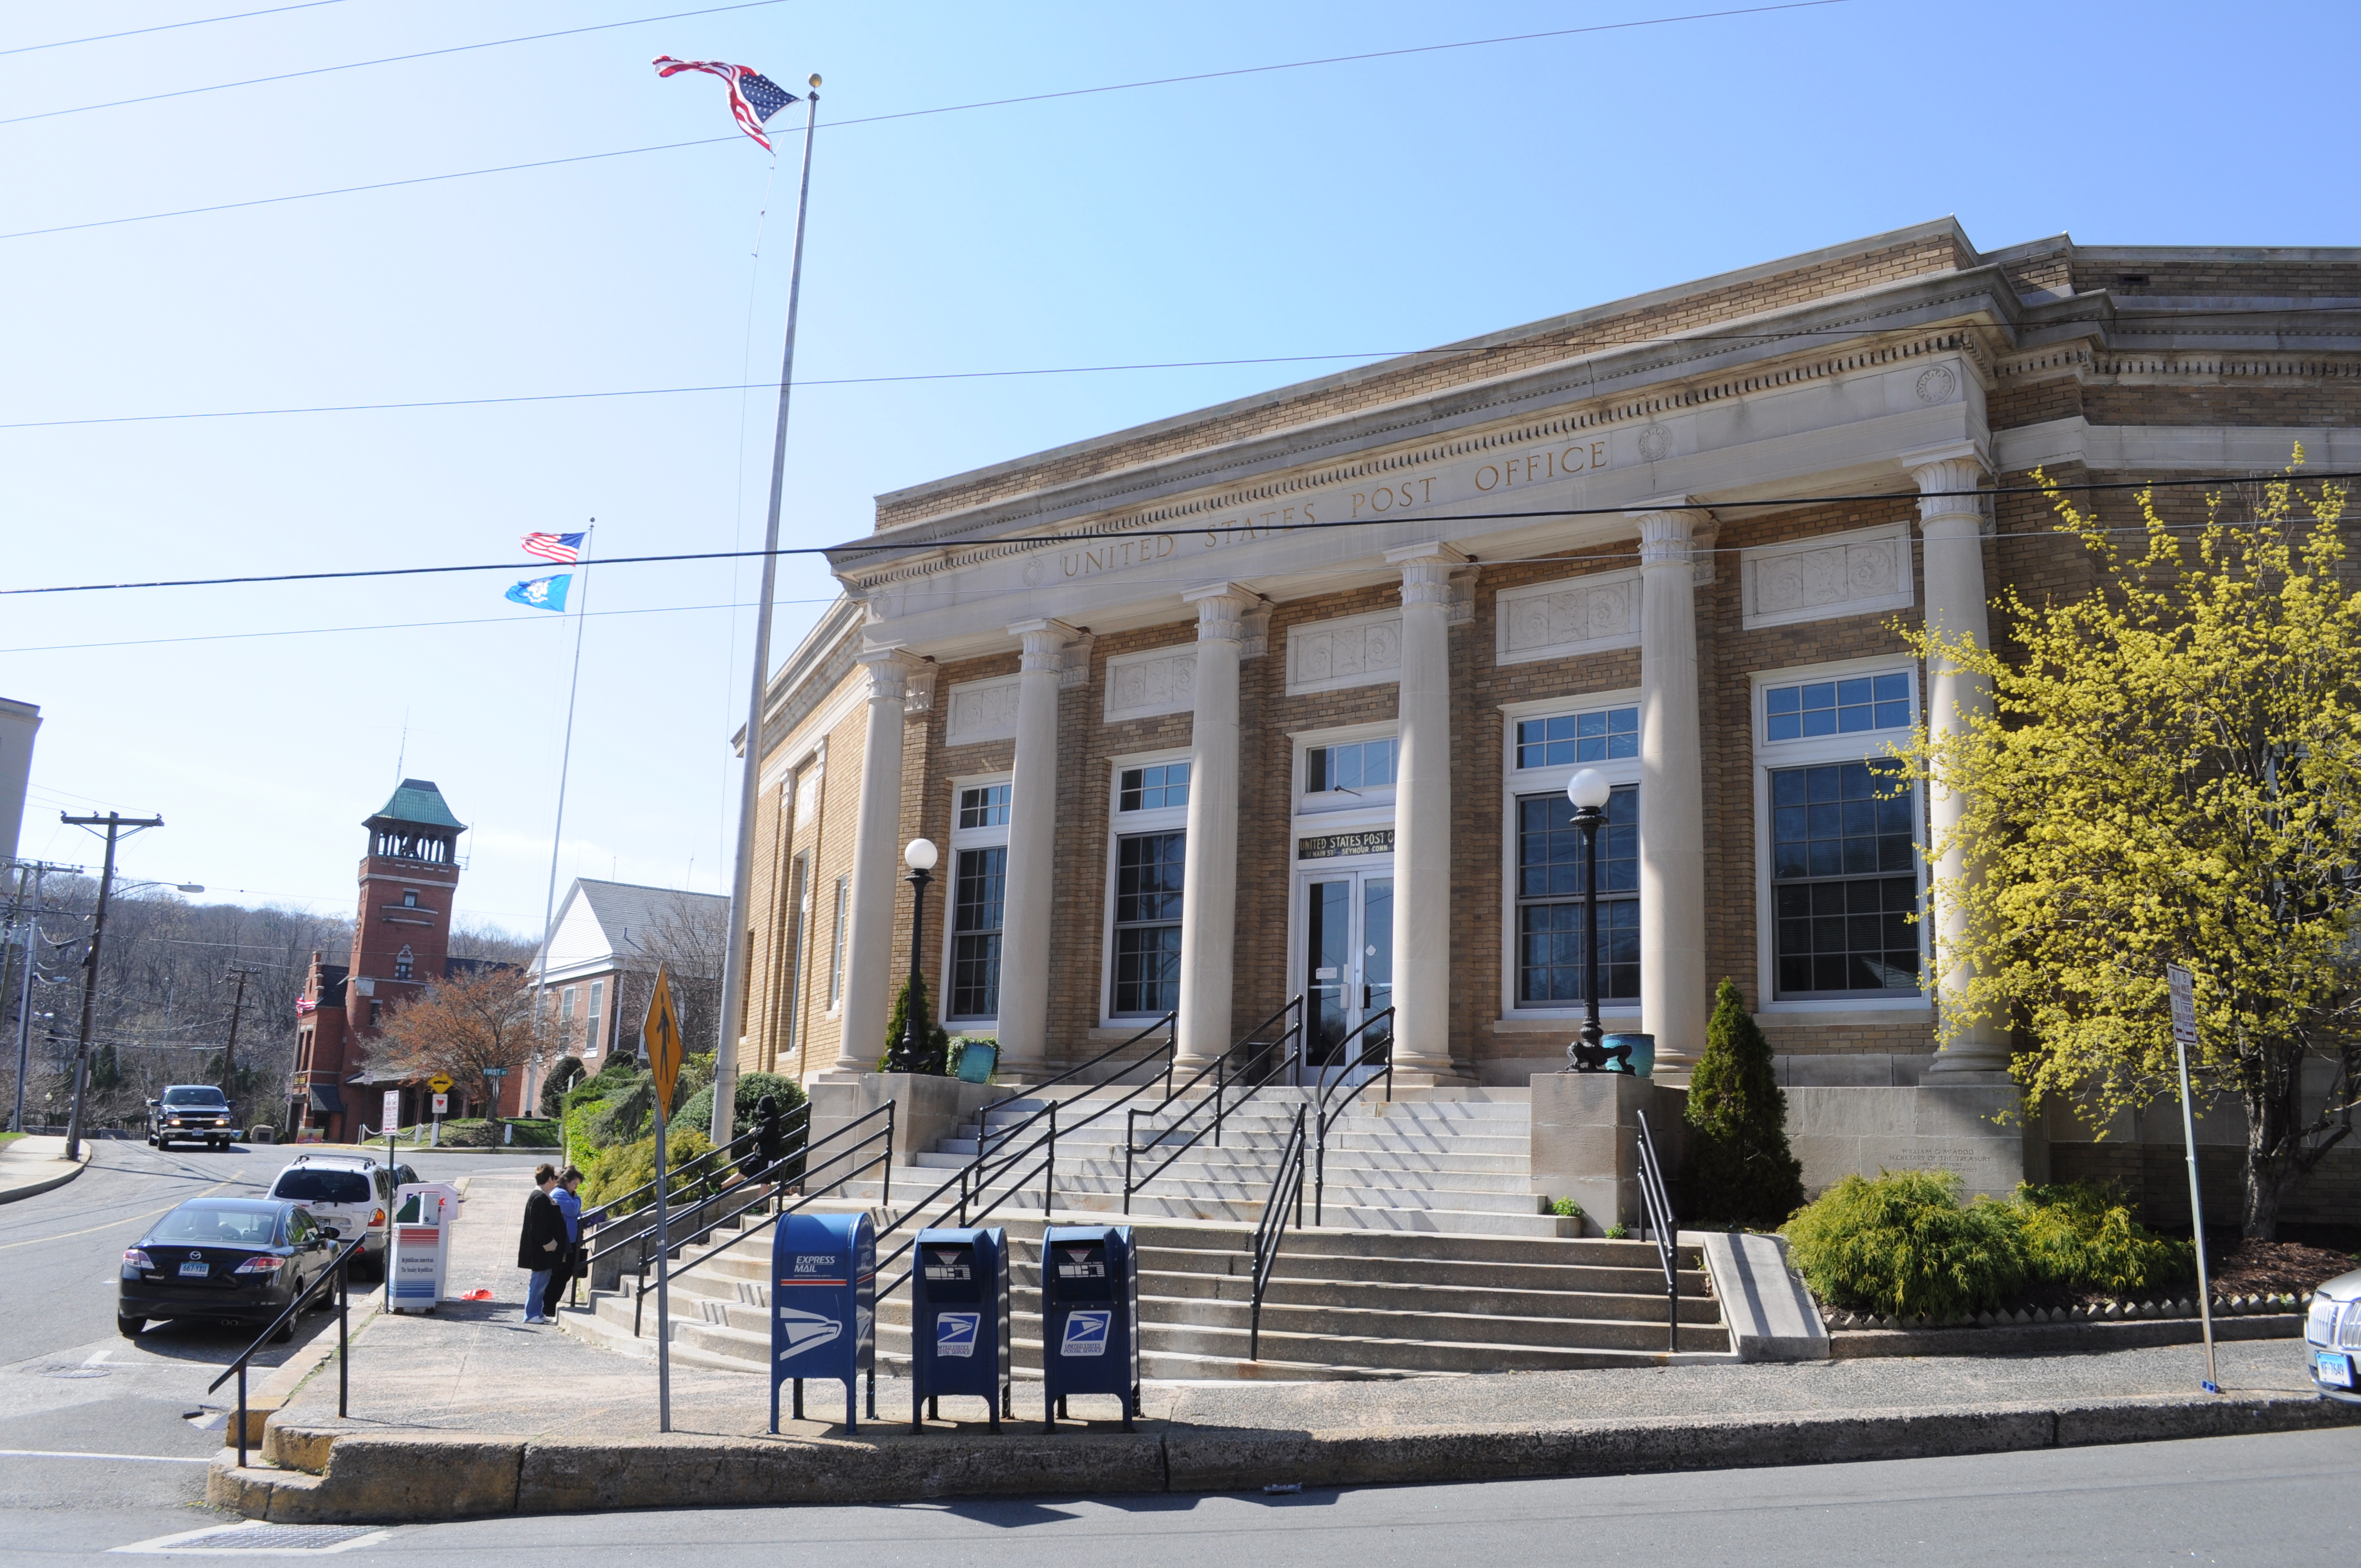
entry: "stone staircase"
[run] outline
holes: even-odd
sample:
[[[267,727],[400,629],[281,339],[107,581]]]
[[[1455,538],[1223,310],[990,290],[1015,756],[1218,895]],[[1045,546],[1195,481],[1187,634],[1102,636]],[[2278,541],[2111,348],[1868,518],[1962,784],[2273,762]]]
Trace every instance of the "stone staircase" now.
[[[1664,1277],[1653,1244],[1577,1238],[1577,1222],[1550,1214],[1527,1177],[1529,1107],[1521,1092],[1498,1091],[1353,1106],[1330,1135],[1324,1223],[1313,1229],[1308,1180],[1303,1229],[1288,1231],[1265,1299],[1259,1361],[1247,1361],[1254,1231],[1303,1091],[1267,1089],[1225,1119],[1221,1146],[1202,1140],[1132,1199],[1130,1218],[1140,1256],[1142,1376],[1160,1379],[1331,1379],[1664,1364],[1669,1354]],[[674,1277],[674,1353],[700,1363],[760,1372],[767,1361],[770,1238],[765,1234]],[[1055,1223],[1122,1223],[1124,1113],[1119,1110],[1059,1140]],[[1017,1101],[892,1172],[890,1206],[878,1181],[852,1182],[826,1206],[870,1207],[882,1227],[1042,1104]],[[1019,1376],[1039,1376],[1038,1254],[1044,1218],[1038,1176],[982,1222],[1007,1229],[1011,1249],[1015,1366]],[[1731,1346],[1695,1246],[1682,1248],[1682,1357],[1726,1357]],[[647,1303],[644,1338],[634,1338],[629,1289],[563,1316],[572,1330],[620,1349],[653,1354],[653,1303]],[[906,1376],[909,1301],[906,1285],[881,1304],[877,1330],[880,1376]],[[1061,1129],[1123,1091],[1101,1087],[1060,1099]],[[880,1249],[890,1254],[919,1223],[915,1219]],[[881,1288],[901,1274],[907,1261],[881,1271]],[[925,1220],[948,1224],[953,1217],[936,1204]]]

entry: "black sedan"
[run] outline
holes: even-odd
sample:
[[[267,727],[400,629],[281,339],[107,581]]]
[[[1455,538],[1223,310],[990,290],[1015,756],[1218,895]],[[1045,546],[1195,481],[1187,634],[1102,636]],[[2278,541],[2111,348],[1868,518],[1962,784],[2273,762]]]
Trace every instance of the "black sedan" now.
[[[159,1219],[141,1240],[125,1252],[119,1277],[118,1329],[126,1338],[135,1337],[149,1320],[199,1320],[262,1326],[276,1319],[304,1288],[333,1264],[339,1245],[335,1228],[319,1224],[297,1203],[268,1200],[199,1198],[183,1202]],[[292,1338],[291,1319],[277,1338]]]

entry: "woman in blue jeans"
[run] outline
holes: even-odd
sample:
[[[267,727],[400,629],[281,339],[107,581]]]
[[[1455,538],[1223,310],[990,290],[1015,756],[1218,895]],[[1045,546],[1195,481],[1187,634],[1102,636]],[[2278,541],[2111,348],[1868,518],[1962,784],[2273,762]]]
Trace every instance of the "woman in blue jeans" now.
[[[530,1273],[523,1321],[528,1323],[544,1323],[550,1321],[543,1306],[553,1276],[569,1258],[566,1216],[550,1196],[558,1178],[555,1168],[544,1162],[534,1169],[535,1190],[527,1198],[517,1266]]]

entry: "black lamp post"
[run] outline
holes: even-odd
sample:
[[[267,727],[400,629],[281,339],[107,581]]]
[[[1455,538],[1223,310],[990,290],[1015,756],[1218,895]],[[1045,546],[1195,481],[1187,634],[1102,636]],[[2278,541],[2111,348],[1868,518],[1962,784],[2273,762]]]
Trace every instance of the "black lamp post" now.
[[[1603,774],[1591,768],[1575,773],[1567,787],[1567,797],[1574,807],[1573,821],[1582,833],[1584,862],[1583,943],[1585,965],[1586,1016],[1580,1033],[1567,1048],[1569,1072],[1598,1072],[1607,1069],[1600,1011],[1601,981],[1598,934],[1597,840],[1613,789]]]
[[[926,893],[939,854],[931,841],[922,838],[912,840],[906,848],[905,860],[910,870],[907,880],[914,891],[910,981],[904,1032],[889,1051],[888,1069],[905,1074],[913,1071],[922,1047],[920,1034],[923,955],[923,918]]]

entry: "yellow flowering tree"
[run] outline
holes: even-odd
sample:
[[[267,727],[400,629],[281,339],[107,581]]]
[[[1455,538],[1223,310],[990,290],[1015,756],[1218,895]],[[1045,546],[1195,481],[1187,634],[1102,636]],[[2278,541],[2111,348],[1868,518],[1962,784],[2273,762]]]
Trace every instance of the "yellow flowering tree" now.
[[[1962,935],[1938,944],[1937,970],[1960,982],[1965,1001],[1941,1020],[1946,1037],[1982,1019],[2019,1031],[2015,1072],[2033,1101],[2065,1095],[2094,1120],[2177,1095],[2165,968],[2178,962],[2194,971],[2204,1075],[2244,1104],[2248,1126],[2244,1229],[2248,1239],[2272,1239],[2285,1192],[2351,1132],[2361,1069],[2361,1001],[2354,940],[2361,900],[2361,598],[2349,585],[2339,526],[2346,492],[2331,484],[2308,494],[2290,476],[2268,484],[2251,517],[2231,520],[2215,494],[2202,526],[2169,527],[2147,490],[2131,545],[2048,483],[2063,532],[2078,534],[2101,568],[2098,587],[2072,601],[2029,605],[2011,588],[2003,600],[2015,645],[2005,656],[1929,630],[1910,633],[1921,655],[1953,660],[1989,679],[1993,707],[1952,738],[1918,736],[1905,756],[1917,783],[1966,796],[1956,841],[1971,855],[1970,881],[1938,885],[1964,916]]]

